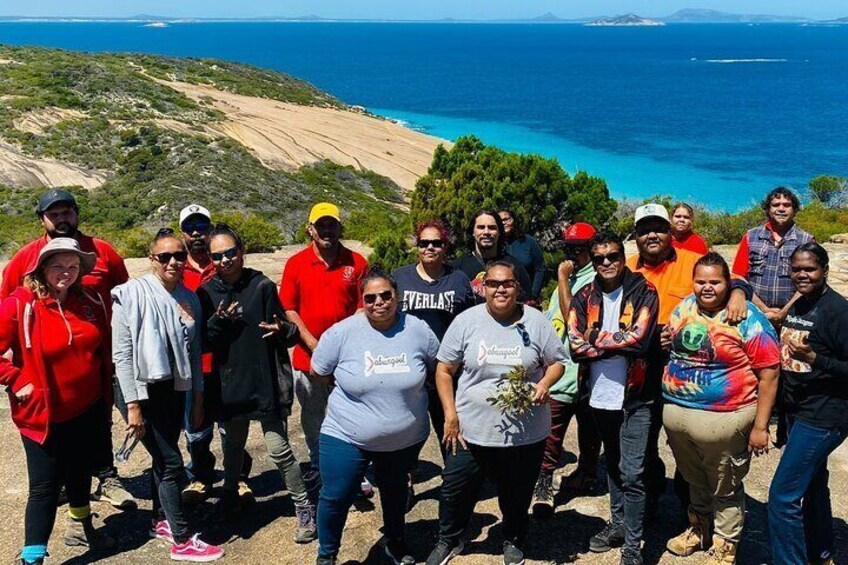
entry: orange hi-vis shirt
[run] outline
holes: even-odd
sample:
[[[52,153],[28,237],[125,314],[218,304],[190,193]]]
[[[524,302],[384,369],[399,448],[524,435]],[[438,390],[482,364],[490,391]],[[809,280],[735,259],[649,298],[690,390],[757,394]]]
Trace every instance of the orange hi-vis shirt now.
[[[667,325],[672,312],[680,303],[686,297],[693,293],[693,272],[695,264],[704,255],[684,249],[672,249],[668,258],[657,266],[652,266],[643,262],[638,254],[629,257],[626,264],[632,271],[641,273],[657,289],[659,299],[658,325]]]

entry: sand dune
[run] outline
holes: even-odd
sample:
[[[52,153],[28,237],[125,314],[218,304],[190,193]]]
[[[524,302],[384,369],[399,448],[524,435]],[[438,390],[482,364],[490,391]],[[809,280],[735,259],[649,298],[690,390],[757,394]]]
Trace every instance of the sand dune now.
[[[185,94],[194,100],[211,99],[214,107],[226,115],[226,120],[206,127],[208,131],[228,136],[246,146],[265,166],[293,171],[303,165],[326,159],[341,164],[370,170],[390,178],[405,190],[412,190],[418,178],[424,175],[431,162],[433,151],[443,140],[417,132],[388,120],[384,120],[353,111],[298,105],[228,93],[210,87],[177,82],[163,82],[168,86]]]

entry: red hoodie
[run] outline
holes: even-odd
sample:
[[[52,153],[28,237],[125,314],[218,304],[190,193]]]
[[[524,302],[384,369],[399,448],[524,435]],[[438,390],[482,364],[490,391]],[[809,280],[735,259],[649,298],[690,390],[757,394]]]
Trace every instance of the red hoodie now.
[[[0,350],[12,349],[13,360],[0,356],[0,385],[9,386],[10,402],[13,421],[23,435],[39,443],[46,442],[50,424],[69,420],[81,414],[101,398],[111,401],[110,386],[112,371],[109,350],[110,334],[107,310],[104,301],[95,295],[70,293],[64,304],[60,305],[51,298],[40,300],[28,289],[20,287],[0,303]],[[25,403],[19,403],[13,393],[32,383],[35,389]]]

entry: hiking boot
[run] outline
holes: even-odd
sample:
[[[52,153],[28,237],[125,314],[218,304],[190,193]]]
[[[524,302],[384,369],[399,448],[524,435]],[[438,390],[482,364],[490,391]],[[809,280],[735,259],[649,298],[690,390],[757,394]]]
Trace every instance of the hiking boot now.
[[[403,539],[398,538],[396,539],[387,539],[384,544],[384,552],[389,564],[392,565],[415,565],[416,561],[410,554]]]
[[[446,565],[454,557],[462,552],[464,548],[464,543],[460,540],[456,545],[452,545],[448,542],[439,539],[436,546],[431,552],[426,561],[426,565]]]
[[[309,543],[317,539],[316,516],[316,509],[315,505],[308,503],[302,504],[295,504],[295,511],[297,519],[297,525],[295,535],[295,543],[302,544]]]
[[[160,520],[155,520],[151,521],[151,525],[149,530],[149,534],[151,538],[164,540],[171,544],[175,543],[173,537],[169,522],[164,519]]]
[[[171,546],[170,553],[170,559],[177,561],[200,562],[209,562],[217,560],[224,556],[224,550],[220,547],[208,544],[199,539],[199,534],[195,534],[184,543],[175,543]]]
[[[195,506],[200,504],[207,500],[210,489],[207,485],[199,481],[194,480],[182,491],[181,495],[184,503],[189,506]]]
[[[681,534],[667,542],[667,548],[672,554],[685,557],[691,555],[697,551],[704,551],[708,549],[710,545],[710,538],[712,525],[710,516],[702,516],[690,510],[687,512],[690,526]]]
[[[104,551],[114,548],[116,544],[114,539],[94,527],[93,522],[94,514],[90,514],[89,516],[81,520],[69,518],[67,527],[64,536],[64,544],[70,546],[77,546],[88,547],[94,551]]]
[[[737,544],[713,534],[712,539],[712,545],[707,551],[706,556],[703,562],[704,565],[735,565],[736,559]]]
[[[503,542],[503,565],[524,565],[525,561],[523,551],[515,544],[511,541],[508,540]]]
[[[541,472],[538,478],[534,491],[532,505],[532,510],[534,515],[541,518],[550,518],[554,512],[554,500],[552,480],[552,475],[545,472]]]
[[[122,485],[119,478],[115,477],[109,477],[99,480],[97,487],[91,496],[92,500],[109,502],[113,507],[123,510],[133,510],[137,508],[137,504],[133,497]]]
[[[643,558],[640,551],[628,548],[624,548],[622,551],[620,561],[620,565],[643,565]]]
[[[245,481],[241,480],[238,482],[237,493],[238,497],[241,501],[246,502],[252,502],[254,499],[254,495],[252,490],[248,484]]]
[[[602,531],[590,538],[590,551],[597,553],[603,553],[609,551],[613,548],[622,546],[624,542],[624,530],[622,525],[614,525],[609,521]]]

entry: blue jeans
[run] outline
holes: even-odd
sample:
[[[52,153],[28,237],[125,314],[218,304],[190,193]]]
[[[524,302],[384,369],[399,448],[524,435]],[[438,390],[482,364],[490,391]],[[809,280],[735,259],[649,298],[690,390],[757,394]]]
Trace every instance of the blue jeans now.
[[[319,500],[317,522],[319,545],[319,557],[334,557],[338,552],[349,509],[360,490],[360,483],[369,463],[373,463],[376,484],[379,490],[384,524],[384,534],[388,539],[403,538],[407,503],[407,487],[408,475],[415,466],[424,441],[397,451],[387,452],[366,451],[344,441],[324,434],[319,434],[320,468],[322,483]]]
[[[647,455],[655,411],[652,405],[641,404],[631,409],[625,410],[607,410],[592,408],[592,414],[604,447],[610,497],[611,523],[624,529],[624,546],[638,552],[641,546],[646,498],[645,472]]]
[[[825,429],[790,419],[788,440],[769,490],[768,513],[770,538],[773,562],[783,564],[821,563],[833,554],[833,537],[832,514],[828,484],[829,474],[827,467],[828,456],[846,439],[846,431],[835,428]]]

